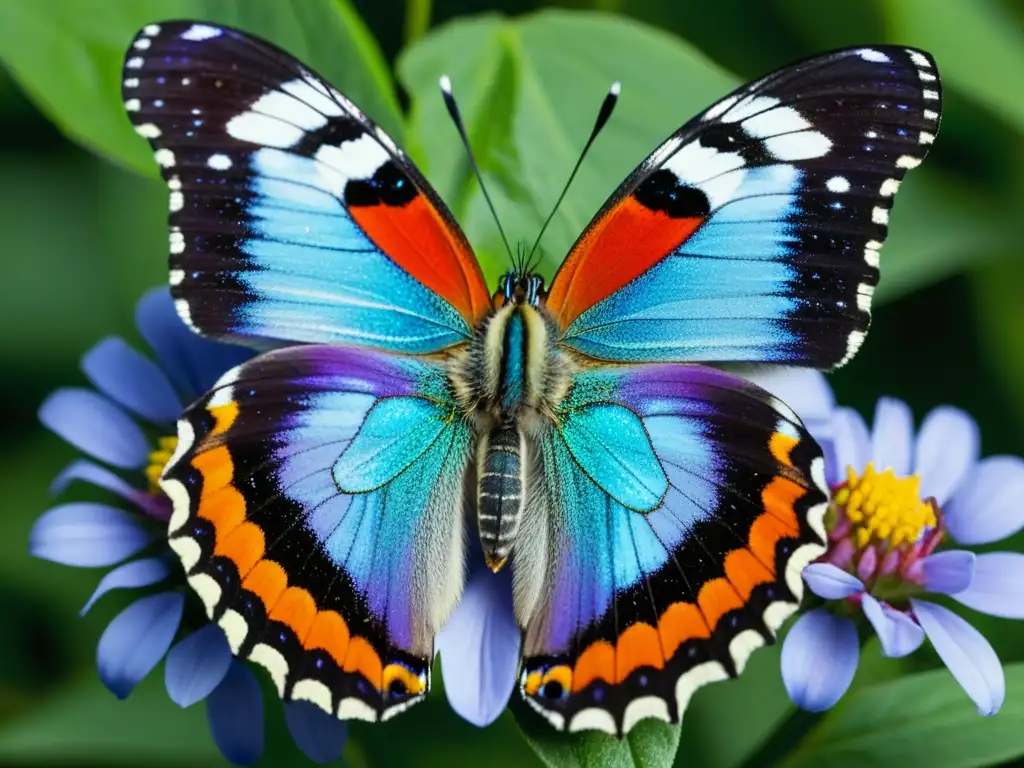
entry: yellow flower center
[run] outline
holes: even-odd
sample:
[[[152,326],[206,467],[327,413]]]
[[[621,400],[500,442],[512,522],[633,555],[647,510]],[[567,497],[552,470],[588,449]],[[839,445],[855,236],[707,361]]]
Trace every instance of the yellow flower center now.
[[[858,548],[863,548],[873,541],[893,548],[917,541],[924,530],[938,524],[933,505],[920,499],[920,478],[915,475],[898,478],[890,468],[879,474],[870,462],[860,476],[852,467],[848,467],[846,484],[834,494],[834,503],[844,508],[845,514],[852,527],[854,542]]]
[[[171,458],[177,446],[177,438],[173,436],[159,437],[156,449],[148,455],[148,464],[145,470],[145,474],[149,482],[149,489],[152,494],[160,494],[159,480],[164,468]]]

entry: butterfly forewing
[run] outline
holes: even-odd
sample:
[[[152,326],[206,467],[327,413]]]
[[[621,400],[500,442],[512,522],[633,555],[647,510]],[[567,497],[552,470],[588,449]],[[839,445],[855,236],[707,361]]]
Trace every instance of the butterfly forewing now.
[[[305,66],[271,45],[231,29],[192,22],[171,22],[146,26],[127,52],[122,87],[126,110],[138,133],[150,141],[170,194],[170,256],[172,289],[181,317],[199,332],[217,336],[345,343],[404,352],[430,353],[467,339],[475,322],[489,306],[489,296],[475,257],[449,211],[394,142],[359,109]]]
[[[906,171],[921,164],[939,128],[941,95],[935,62],[922,51],[892,46],[840,50],[793,65],[743,87],[684,125],[629,176],[582,234],[552,283],[548,303],[564,331],[563,343],[590,356],[614,362],[774,362],[830,368],[842,365],[856,352],[869,326],[871,296],[878,280],[879,250],[886,236],[893,199]]]

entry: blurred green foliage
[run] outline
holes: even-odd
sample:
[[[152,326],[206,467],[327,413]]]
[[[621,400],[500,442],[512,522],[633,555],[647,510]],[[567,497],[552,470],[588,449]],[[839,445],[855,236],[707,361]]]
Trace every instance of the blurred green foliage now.
[[[546,236],[544,270],[550,274],[568,245],[617,182],[666,135],[733,85],[805,55],[845,44],[899,42],[929,49],[939,62],[948,96],[942,131],[929,162],[904,185],[884,255],[875,326],[858,358],[833,379],[841,401],[869,412],[882,393],[905,398],[919,415],[943,401],[969,409],[980,420],[985,452],[1024,453],[1024,257],[1024,4],[1012,1],[933,2],[929,0],[781,0],[772,4],[741,0],[568,0],[556,11],[540,0],[408,0],[4,0],[0,0],[0,131],[0,230],[3,240],[0,316],[3,513],[0,517],[0,766],[220,765],[199,706],[183,712],[169,702],[155,673],[123,704],[102,688],[91,665],[95,643],[106,622],[125,604],[112,595],[84,620],[76,616],[96,580],[26,556],[31,521],[50,504],[47,483],[74,453],[38,426],[34,410],[54,386],[84,382],[76,361],[92,343],[111,333],[138,339],[131,325],[134,302],[145,288],[166,280],[166,192],[156,183],[148,149],[120,113],[119,74],[124,48],[141,24],[171,17],[211,18],[266,36],[319,70],[401,140],[454,209],[493,278],[503,266],[501,244],[436,91],[437,75],[451,74],[473,144],[511,239],[530,243],[577,155],[605,90],[616,78],[624,83],[622,101]],[[902,765],[915,758],[942,767],[992,765],[1023,754],[1024,663],[1024,624],[972,616],[1007,664],[1007,704],[999,717],[982,721],[947,673],[926,653],[905,661],[883,660],[869,644],[852,692],[819,722],[798,723],[803,740],[783,765]],[[682,729],[677,765],[722,767],[774,762],[773,730],[795,722],[779,678],[777,648],[758,652],[740,680],[698,691]],[[537,761],[508,712],[488,730],[474,729],[452,714],[439,689],[427,704],[383,726],[354,726],[344,759],[351,766],[492,764],[522,765]],[[666,764],[677,733],[655,730],[638,744],[564,742],[533,734],[539,758],[551,764]],[[293,765],[300,759],[274,706],[268,708],[268,765]]]

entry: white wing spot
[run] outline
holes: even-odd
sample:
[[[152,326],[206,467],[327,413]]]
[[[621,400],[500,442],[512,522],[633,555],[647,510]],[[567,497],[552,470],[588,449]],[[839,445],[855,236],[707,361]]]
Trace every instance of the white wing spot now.
[[[890,62],[890,58],[882,52],[871,49],[862,49],[858,51],[858,55],[863,59],[871,62],[886,63]]]
[[[153,123],[146,123],[135,126],[135,131],[141,136],[148,139],[152,139],[159,138],[162,134],[161,130]]]
[[[174,213],[181,211],[184,206],[184,198],[182,193],[177,191],[173,191],[170,193],[169,204],[169,212]]]
[[[919,144],[932,144],[935,138],[934,134],[925,131],[921,131],[919,135]]]
[[[147,38],[140,38],[133,43],[133,47],[138,50],[147,50],[151,45],[151,41]]]
[[[254,112],[247,112],[232,118],[225,127],[229,135],[238,140],[278,148],[289,148],[298,142],[306,133],[302,128],[278,118]]]
[[[889,221],[889,212],[886,208],[875,206],[872,211],[872,220],[874,224],[887,225]]]
[[[125,66],[126,69],[138,69],[143,66],[144,60],[142,57],[132,57],[126,61]]]
[[[738,96],[731,96],[724,99],[707,110],[701,119],[704,121],[714,120],[729,110],[738,100]]]
[[[766,138],[794,132],[803,131],[811,127],[810,123],[802,117],[798,111],[790,107],[778,107],[760,113],[743,121],[741,125],[746,133],[756,138]]]
[[[924,109],[923,114],[924,118],[930,120],[936,120],[938,117],[938,112],[932,110]]]
[[[170,253],[174,255],[180,254],[184,251],[185,245],[183,234],[179,231],[172,231],[169,236]],[[186,312],[187,310],[187,304],[184,305]]]
[[[194,41],[200,41],[220,36],[223,30],[204,24],[194,24],[180,36],[183,39]]]
[[[128,78],[124,80],[123,85],[126,88],[134,88],[138,87],[139,83],[139,78]]]
[[[207,161],[207,164],[211,169],[223,171],[232,168],[232,161],[226,154],[217,153],[210,156]]]
[[[826,155],[832,147],[832,142],[822,133],[815,131],[802,131],[797,133],[791,133],[773,137],[765,140],[765,144],[770,153],[777,159],[785,161],[791,161],[818,158]]]
[[[826,186],[829,191],[836,193],[843,193],[848,192],[851,186],[848,180],[842,176],[835,176],[828,179],[826,183]]]
[[[884,197],[891,197],[895,194],[899,187],[900,183],[897,179],[886,179],[882,184],[879,191],[879,194]]]
[[[903,155],[898,158],[896,162],[896,167],[907,169],[912,169],[918,167],[922,162],[920,158],[908,155]]]
[[[934,90],[928,89],[924,89],[922,92],[922,97],[926,100],[938,100],[939,96],[938,92]]]
[[[157,163],[162,167],[172,167],[175,165],[176,159],[173,151],[165,148],[161,148],[154,153],[154,157]]]
[[[917,51],[909,50],[908,48],[907,52],[909,55],[912,62],[918,67],[931,68],[931,63],[928,57]]]
[[[141,104],[140,99],[130,99],[124,102],[124,107],[126,111],[132,112],[139,111]]]
[[[144,27],[143,33],[149,36],[156,36],[160,31],[160,26],[156,24],[151,24]]]

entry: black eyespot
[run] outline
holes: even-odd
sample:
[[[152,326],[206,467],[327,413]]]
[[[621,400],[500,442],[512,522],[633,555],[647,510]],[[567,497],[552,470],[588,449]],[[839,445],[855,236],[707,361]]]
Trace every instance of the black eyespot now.
[[[563,687],[560,682],[552,680],[545,683],[541,689],[541,695],[546,698],[552,700],[557,700],[561,698],[563,694]]]
[[[408,692],[404,683],[398,679],[393,679],[388,686],[388,693],[392,696],[406,696]]]
[[[710,212],[710,206],[707,196],[699,189],[682,184],[676,175],[671,170],[661,169],[651,174],[634,192],[635,199],[643,206],[655,212],[662,212],[673,218],[685,218],[706,217]]]

